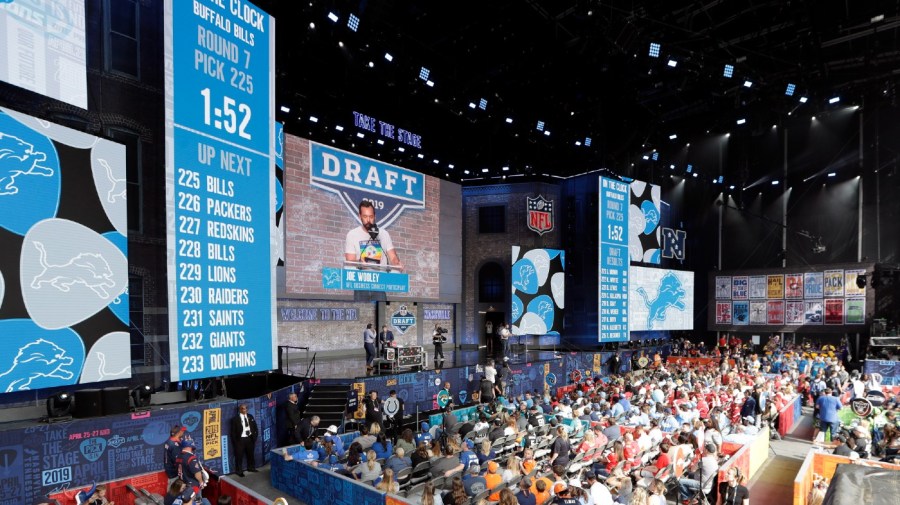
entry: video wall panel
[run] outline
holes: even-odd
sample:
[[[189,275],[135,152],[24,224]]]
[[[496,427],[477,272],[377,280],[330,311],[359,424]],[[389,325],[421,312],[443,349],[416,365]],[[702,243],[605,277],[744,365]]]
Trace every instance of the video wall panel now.
[[[511,332],[515,335],[558,335],[562,329],[565,304],[565,251],[553,249],[533,249],[524,251],[518,246],[513,246],[511,276],[512,292],[511,315]]]
[[[0,286],[0,393],[130,378],[131,374],[128,285],[127,231],[126,152],[125,146],[7,109],[0,110]]]
[[[632,266],[629,275],[629,314],[631,331],[688,330],[693,330],[694,298],[694,272]]]
[[[714,310],[710,310],[709,325],[711,330],[728,331],[859,331],[861,325],[865,325],[871,310],[874,293],[867,289],[865,283],[857,282],[858,277],[867,275],[872,270],[872,265],[849,264],[845,265],[828,265],[777,271],[725,272],[710,274],[710,296],[714,301]]]
[[[0,37],[3,42],[0,51],[0,80],[87,110],[87,75],[86,71],[85,2],[81,0],[6,0],[0,2]]]
[[[442,181],[408,169],[308,140],[288,135],[286,139],[285,192],[285,287],[287,295],[293,298],[310,298],[352,295],[352,290],[390,291],[392,297],[437,301],[441,295],[441,264],[458,244],[441,243],[446,226],[459,231],[451,236],[461,236],[461,223],[458,210],[442,209]],[[361,223],[359,204],[364,201],[370,202],[378,230],[374,239]],[[345,277],[358,271],[353,264],[373,263],[377,267],[355,275],[352,282]],[[403,269],[390,269],[392,250]]]
[[[278,259],[278,238],[274,221],[277,209],[276,156],[274,84],[275,20],[247,0],[233,5],[165,0],[166,119],[166,184],[168,292],[171,380],[185,380],[269,370],[276,367],[275,266]]]

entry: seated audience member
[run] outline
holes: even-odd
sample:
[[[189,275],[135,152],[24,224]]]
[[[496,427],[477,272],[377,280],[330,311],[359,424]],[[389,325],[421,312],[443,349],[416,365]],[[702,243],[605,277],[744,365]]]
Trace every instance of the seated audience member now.
[[[385,468],[390,468],[395,474],[399,473],[402,469],[411,467],[412,463],[411,458],[405,456],[405,450],[401,447],[396,447],[393,455],[385,461]]]
[[[466,470],[464,475],[462,478],[463,485],[466,493],[469,497],[475,496],[487,490],[487,483],[484,477],[481,476],[477,465],[472,465]]]
[[[704,454],[699,463],[693,467],[689,476],[681,478],[678,482],[679,492],[679,500],[684,501],[693,499],[697,493],[701,492],[706,495],[710,493],[718,477],[718,470],[719,466],[717,456],[715,444],[708,443],[704,448]]]
[[[367,461],[359,465],[355,468],[355,472],[359,475],[359,480],[364,481],[373,481],[379,477],[383,471],[380,463],[376,461],[376,455],[373,450],[369,450],[366,454]]]
[[[444,505],[467,505],[469,502],[469,498],[466,492],[463,484],[461,478],[457,476],[453,478],[450,486],[450,490],[442,495],[442,500]]]

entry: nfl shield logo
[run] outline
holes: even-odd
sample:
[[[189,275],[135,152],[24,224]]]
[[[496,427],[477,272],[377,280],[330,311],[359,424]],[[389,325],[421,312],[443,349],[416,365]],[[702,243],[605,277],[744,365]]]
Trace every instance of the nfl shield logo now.
[[[540,195],[536,198],[527,197],[528,217],[528,228],[534,231],[541,235],[554,229],[553,208],[553,201],[546,199]]]

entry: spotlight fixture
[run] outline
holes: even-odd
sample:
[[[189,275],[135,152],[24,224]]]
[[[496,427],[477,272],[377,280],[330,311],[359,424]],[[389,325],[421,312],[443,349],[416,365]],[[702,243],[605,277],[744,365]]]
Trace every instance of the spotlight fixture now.
[[[509,171],[509,166],[503,166],[502,169],[504,171]]]
[[[357,132],[356,136],[359,138],[364,138],[365,136],[366,135],[361,132]]]
[[[368,67],[370,68],[374,68],[375,65],[373,61],[369,61],[368,63]]]
[[[647,155],[643,155],[642,158],[644,160],[648,160],[651,158]]]
[[[840,102],[840,97],[838,96],[837,96],[830,98],[828,101],[829,104],[835,104]]]
[[[677,134],[672,134],[668,136],[669,140],[673,140],[677,139]]]
[[[725,64],[723,72],[723,76],[726,78],[733,78],[734,66],[730,64]]]
[[[430,87],[432,87],[434,86],[434,82],[430,80],[426,80],[426,85]]]
[[[826,252],[827,249],[825,245],[821,242],[821,238],[818,238],[812,248],[812,252],[815,254],[820,254]]]
[[[397,148],[398,152],[405,152],[405,148],[401,146]]]
[[[420,70],[419,75],[419,79],[424,80],[422,81],[427,81],[430,74],[430,70],[429,69],[425,67],[421,67]]]
[[[434,159],[433,162],[434,164],[438,164],[440,163],[438,159]]]
[[[538,120],[536,125],[536,129],[539,131],[544,131],[545,125],[544,121]]]
[[[661,46],[659,43],[650,43],[649,50],[648,55],[649,53],[649,56],[654,58],[658,58],[660,54]]]
[[[669,59],[667,62],[667,66],[673,68],[677,67],[677,61],[673,59]]]
[[[487,168],[483,168],[482,171],[482,173],[486,173],[490,170]]]
[[[698,177],[698,173],[694,172],[693,175],[694,178],[697,178]]]
[[[771,180],[771,183],[773,186],[781,184],[779,183],[781,182],[777,180],[773,180],[772,182]]]
[[[417,156],[417,158],[422,159],[424,159],[424,154],[420,153],[418,153]]]
[[[482,110],[486,110],[487,104],[487,100],[483,98],[482,97],[479,101],[479,103],[478,107]]]
[[[448,168],[450,169],[454,169],[455,167],[455,165],[453,164],[448,164]]]
[[[508,124],[512,124],[513,120],[512,118],[508,117],[505,120],[506,123]]]
[[[151,386],[144,384],[133,388],[130,392],[130,396],[133,402],[134,411],[149,411],[150,399],[153,393]]]
[[[581,146],[582,144],[580,140],[576,140],[575,143],[576,146]]]
[[[315,29],[316,26],[314,22],[310,22],[309,24],[309,28],[311,29]]]
[[[359,17],[353,14],[350,14],[348,20],[347,26],[349,27],[351,31],[356,32],[358,31],[358,29],[360,21]]]
[[[345,128],[341,125],[336,125],[335,128],[336,131],[343,131],[344,129]]]
[[[796,85],[792,83],[788,83],[785,90],[785,95],[788,96],[793,96],[796,88]]]
[[[543,132],[545,136],[550,136],[551,132],[548,130],[544,130],[544,132]]]
[[[309,118],[310,122],[316,123],[318,122],[318,118],[315,116],[310,116]]]
[[[742,125],[746,123],[746,119],[745,118],[741,118],[736,121],[737,126],[738,125]]]
[[[46,404],[47,412],[47,422],[50,423],[67,421],[72,419],[71,413],[73,406],[73,397],[70,393],[64,392],[59,392],[47,398]]]
[[[377,139],[377,141],[376,141],[378,145],[384,145],[384,140],[382,139]]]
[[[836,176],[836,172],[831,172],[827,174],[827,177],[834,177]]]
[[[471,174],[470,173],[470,171],[468,170],[464,170],[464,174],[467,175]]]
[[[857,287],[861,289],[865,288],[867,284],[867,280],[865,275],[863,274],[859,274],[861,275],[857,275],[856,282]]]
[[[339,19],[339,18],[335,13],[331,12],[329,12],[327,16],[329,20],[336,23]]]
[[[474,109],[476,108],[476,104],[474,102],[470,102],[468,105],[470,109]]]
[[[730,190],[734,190],[735,188],[735,186],[734,185],[730,185],[729,188]]]
[[[808,100],[808,98],[804,96],[802,97],[800,97],[799,100],[800,103],[806,103]]]
[[[749,80],[745,80],[743,84],[743,86],[747,88],[751,88],[753,86],[753,82]]]

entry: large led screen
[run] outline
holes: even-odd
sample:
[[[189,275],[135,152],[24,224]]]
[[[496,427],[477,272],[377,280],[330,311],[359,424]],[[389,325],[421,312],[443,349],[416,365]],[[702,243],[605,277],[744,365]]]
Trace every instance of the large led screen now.
[[[518,246],[513,246],[511,274],[512,293],[511,316],[512,334],[517,335],[536,335],[559,334],[563,326],[565,283],[565,254],[563,250],[549,249],[533,249],[524,251]]]
[[[0,286],[0,393],[129,378],[131,374],[128,295],[126,157],[125,146],[6,109],[0,110]]]
[[[341,272],[355,271],[355,265],[369,262],[381,264],[382,270],[363,270],[357,276],[360,280],[409,275],[404,286],[378,286],[378,281],[367,284],[372,291],[392,291],[392,296],[419,299],[438,299],[441,292],[441,257],[459,244],[442,244],[442,226],[459,226],[459,221],[448,219],[442,223],[441,180],[408,169],[289,135],[286,139],[285,184],[285,216],[286,290],[292,296],[348,295],[354,288],[341,283]],[[360,217],[360,204],[364,201],[370,203],[378,233],[374,238],[363,227]],[[397,259],[403,270],[387,273],[387,266]],[[344,269],[345,261],[355,264]]]
[[[632,266],[630,270],[629,289],[629,311],[631,331],[686,330],[693,330],[694,294],[694,272]]]
[[[274,110],[274,82],[275,20],[248,1],[240,1],[240,9],[213,2],[165,1],[166,116],[167,124],[166,195],[169,288],[168,292],[171,380],[175,381],[275,369],[275,266],[278,259],[278,237],[274,221],[277,210],[276,149]]]
[[[87,109],[87,89],[85,35],[85,13],[83,0],[0,0],[0,39],[3,47],[0,51],[0,80],[82,108]]]

